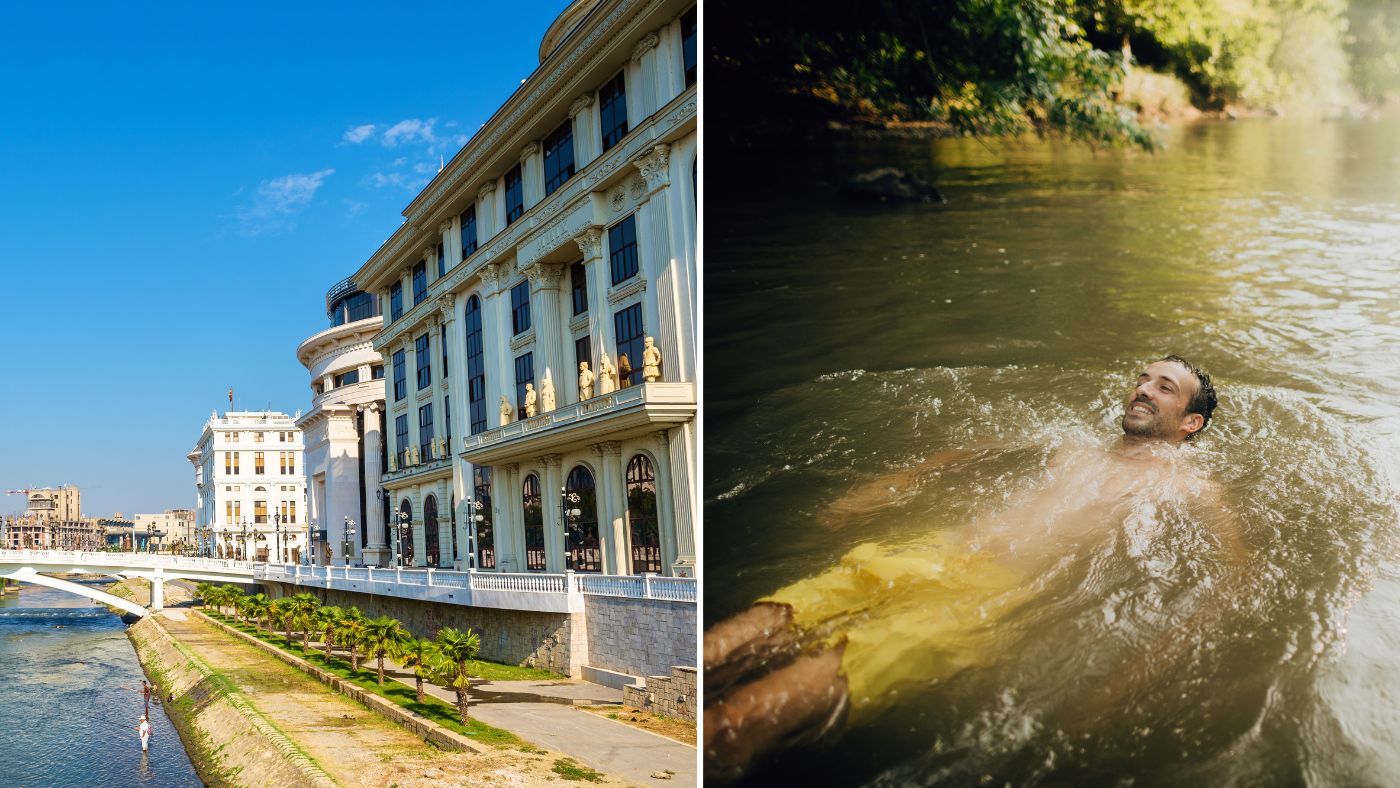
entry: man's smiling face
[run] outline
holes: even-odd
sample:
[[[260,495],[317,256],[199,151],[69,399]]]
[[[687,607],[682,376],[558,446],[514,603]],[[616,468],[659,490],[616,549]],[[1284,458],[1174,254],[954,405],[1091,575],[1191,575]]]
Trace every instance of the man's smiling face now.
[[[1199,383],[1194,374],[1181,364],[1174,361],[1162,360],[1149,365],[1139,376],[1136,385],[1128,395],[1121,423],[1125,435],[1138,438],[1180,441],[1202,428],[1203,420],[1200,414],[1187,414],[1187,409],[1196,393]]]

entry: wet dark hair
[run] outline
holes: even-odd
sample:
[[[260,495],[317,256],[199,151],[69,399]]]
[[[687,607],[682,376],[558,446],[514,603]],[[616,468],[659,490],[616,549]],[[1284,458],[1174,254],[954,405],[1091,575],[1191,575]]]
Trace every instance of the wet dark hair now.
[[[1186,359],[1177,355],[1168,355],[1159,360],[1175,362],[1183,366],[1195,376],[1198,382],[1198,389],[1186,408],[1186,413],[1193,413],[1202,415],[1203,421],[1201,429],[1194,433],[1185,437],[1187,441],[1207,428],[1218,403],[1216,391],[1213,386],[1209,375]]]

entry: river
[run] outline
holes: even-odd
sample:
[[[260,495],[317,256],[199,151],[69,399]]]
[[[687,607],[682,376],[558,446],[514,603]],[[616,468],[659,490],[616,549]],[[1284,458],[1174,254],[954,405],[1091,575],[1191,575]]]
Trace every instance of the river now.
[[[1400,784],[1400,638],[1389,619],[1400,606],[1396,480],[1400,430],[1400,122],[1251,120],[1165,128],[1163,151],[1099,150],[1061,142],[871,141],[766,156],[706,177],[726,198],[706,202],[705,335],[705,540],[707,625],[794,581],[822,573],[857,543],[908,544],[979,521],[1053,471],[1052,459],[1063,445],[1113,445],[1125,396],[1142,365],[1174,352],[1212,373],[1222,401],[1190,459],[1220,485],[1248,550],[1243,584],[1218,612],[1201,608],[1222,573],[1218,541],[1185,513],[1138,510],[1061,549],[1063,560],[1025,584],[1037,598],[994,626],[998,650],[955,672],[931,672],[879,715],[758,767],[748,784],[807,779],[816,784],[1181,784]],[[938,451],[971,446],[1002,446],[896,497],[876,511],[831,522],[832,506],[852,488],[922,462]],[[945,205],[851,205],[835,187],[854,172],[892,164],[932,179],[948,198]],[[1122,687],[1105,709],[1102,688]]]
[[[9,786],[198,786],[202,784],[162,706],[152,703],[151,712],[153,731],[149,753],[142,754],[135,729],[144,708],[140,686],[144,676],[120,618],[84,599],[61,591],[28,585],[0,600],[0,664],[5,665],[6,679],[0,686],[0,728],[6,732],[4,748],[0,748],[0,772]]]

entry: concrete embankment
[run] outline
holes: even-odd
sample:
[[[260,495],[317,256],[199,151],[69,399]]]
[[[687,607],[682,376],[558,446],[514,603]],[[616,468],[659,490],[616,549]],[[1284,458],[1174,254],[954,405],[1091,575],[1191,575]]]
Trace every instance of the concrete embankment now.
[[[336,784],[265,716],[255,710],[231,682],[172,637],[155,617],[147,617],[127,630],[149,678],[166,698],[167,714],[177,725],[180,736],[202,779],[209,785],[328,786]],[[175,702],[168,701],[173,692]]]

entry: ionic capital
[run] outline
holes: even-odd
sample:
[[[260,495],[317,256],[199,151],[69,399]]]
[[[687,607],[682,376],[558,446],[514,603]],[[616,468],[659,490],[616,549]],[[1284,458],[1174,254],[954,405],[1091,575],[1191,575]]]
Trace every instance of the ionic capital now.
[[[638,41],[633,50],[631,56],[632,62],[639,62],[650,51],[658,46],[659,42],[659,37],[655,32],[651,32]]]
[[[602,252],[602,232],[600,228],[590,227],[572,239],[578,245],[585,258],[589,260],[601,258]]]
[[[588,93],[580,96],[573,101],[569,109],[569,115],[572,119],[586,110],[593,104],[594,100],[592,94]]]

